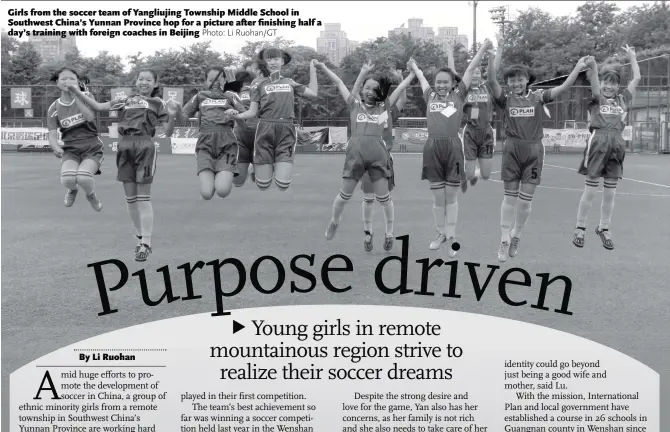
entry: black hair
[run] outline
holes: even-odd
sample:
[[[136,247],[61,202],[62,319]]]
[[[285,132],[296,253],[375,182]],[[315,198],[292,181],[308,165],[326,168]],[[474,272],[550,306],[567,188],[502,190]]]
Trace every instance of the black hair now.
[[[57,83],[62,72],[67,71],[72,72],[75,76],[77,78],[80,90],[85,92],[87,89],[86,85],[90,83],[88,77],[80,75],[74,67],[68,66],[63,66],[53,73],[50,78],[51,82]]]
[[[216,77],[213,80],[209,87],[210,91],[214,86],[216,82],[217,83],[221,76],[224,72],[224,68],[219,66],[212,66],[207,69],[205,75],[205,79],[207,79],[207,74],[208,76],[211,71],[216,71],[217,73]]]
[[[245,69],[253,65],[254,64],[256,64],[261,74],[261,76],[265,77],[269,77],[271,75],[269,71],[267,66],[267,62],[265,60],[258,58],[255,59],[244,61],[243,68]]]
[[[601,82],[605,81],[606,79],[611,77],[616,83],[621,83],[621,63],[615,58],[611,57],[606,59],[604,64],[600,72],[599,77]]]
[[[239,81],[243,83],[250,83],[254,80],[251,74],[245,70],[241,70],[236,72],[236,81]]]
[[[366,78],[363,82],[361,88],[364,87],[368,80],[373,80],[378,82],[379,87],[375,89],[375,93],[377,102],[383,102],[388,98],[390,90],[394,82],[388,77],[384,75],[371,75]]]
[[[435,80],[436,79],[438,74],[442,72],[450,75],[454,84],[455,84],[459,83],[462,79],[460,75],[455,72],[455,71],[448,67],[441,67],[435,72],[433,80]]]
[[[158,74],[154,70],[148,69],[143,69],[139,71],[138,76],[138,78],[140,73],[146,72],[150,73],[153,77],[156,83],[156,87],[151,91],[150,97],[154,97],[158,95],[160,90],[159,86],[158,85]]]
[[[505,69],[504,73],[503,78],[506,83],[509,77],[513,77],[520,74],[527,77],[528,81],[527,86],[529,86],[534,82],[536,78],[529,68],[524,65],[518,64],[510,66],[506,71]]]
[[[230,82],[226,82],[223,88],[223,92],[230,91],[231,91],[239,94],[243,86],[244,86],[244,82],[236,79],[235,81]]]

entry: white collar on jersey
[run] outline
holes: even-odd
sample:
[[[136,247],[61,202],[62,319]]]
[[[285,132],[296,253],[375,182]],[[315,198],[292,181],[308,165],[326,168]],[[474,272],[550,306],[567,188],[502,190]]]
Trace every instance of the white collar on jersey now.
[[[73,96],[73,100],[69,103],[67,103],[67,104],[61,101],[60,96],[58,99],[58,103],[63,106],[67,106],[68,107],[73,105],[76,101]]]

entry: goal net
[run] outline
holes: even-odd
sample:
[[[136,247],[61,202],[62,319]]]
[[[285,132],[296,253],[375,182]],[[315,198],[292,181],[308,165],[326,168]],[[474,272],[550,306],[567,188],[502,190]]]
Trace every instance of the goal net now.
[[[422,153],[424,145],[428,136],[427,125],[427,121],[425,117],[401,117],[393,124],[394,148],[394,152],[411,153]]]

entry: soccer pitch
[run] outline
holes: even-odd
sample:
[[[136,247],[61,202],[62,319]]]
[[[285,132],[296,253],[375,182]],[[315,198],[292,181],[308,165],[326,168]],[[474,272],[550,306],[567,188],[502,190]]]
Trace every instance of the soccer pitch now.
[[[495,157],[493,181],[480,182],[460,198],[457,232],[460,243],[457,289],[461,299],[443,297],[449,283],[449,266],[431,270],[428,287],[434,296],[382,294],[375,285],[374,269],[385,256],[401,254],[400,241],[391,254],[383,252],[383,215],[378,204],[374,205],[375,251],[364,253],[359,188],[344,212],[336,238],[328,243],[324,237],[334,198],[339,191],[344,154],[297,155],[290,191],[281,194],[275,186],[262,193],[249,181],[227,198],[205,201],[199,195],[194,156],[160,155],[151,199],[155,213],[153,245],[155,252],[143,266],[132,261],[135,241],[121,185],[115,180],[116,169],[110,156],[103,163],[102,176],[96,176],[97,192],[105,208],[96,214],[81,194],[72,209],[63,206],[65,190],[59,182],[59,161],[50,154],[2,154],[2,336],[5,347],[21,347],[20,350],[2,349],[4,393],[9,372],[60,347],[118,328],[192,313],[213,312],[216,308],[211,267],[194,274],[194,290],[204,298],[149,307],[143,304],[136,276],[109,298],[119,313],[97,317],[102,308],[93,270],[86,264],[116,258],[126,262],[130,273],[145,268],[149,291],[157,301],[163,290],[163,278],[157,269],[169,265],[175,295],[186,296],[183,272],[176,267],[184,263],[237,257],[247,268],[247,284],[239,295],[224,299],[226,310],[287,304],[384,304],[457,310],[512,318],[547,326],[589,338],[631,355],[658,371],[662,376],[670,372],[658,352],[670,352],[666,325],[670,322],[670,291],[668,288],[668,216],[670,215],[670,159],[667,156],[627,154],[623,180],[619,183],[611,229],[616,249],[607,252],[593,231],[600,217],[599,192],[590,214],[585,247],[578,250],[571,241],[584,179],[575,172],[581,154],[547,154],[541,186],[537,190],[518,256],[501,265],[496,257],[500,239],[500,205],[504,194],[500,181],[500,155]],[[395,154],[396,188],[393,192],[396,236],[409,235],[409,288],[419,290],[421,267],[415,260],[430,258],[448,261],[446,251],[430,251],[428,245],[435,236],[432,201],[427,182],[420,181],[421,154]],[[286,284],[274,295],[264,295],[254,289],[248,277],[249,268],[258,257],[272,254],[282,262],[287,272]],[[537,273],[564,275],[572,279],[571,316],[557,314],[562,294],[560,287],[547,295],[547,311],[530,308],[537,297]],[[534,281],[532,286],[509,288],[517,300],[528,300],[526,306],[510,307],[501,301],[497,286],[502,270],[523,267]],[[349,292],[337,295],[324,289],[319,274],[321,265],[331,254],[346,254],[354,263],[354,272],[334,274],[330,282],[339,287],[352,286]],[[311,293],[290,293],[290,283],[307,284],[288,270],[291,259],[298,254],[316,255],[312,271],[320,282]],[[484,281],[488,265],[501,266],[479,302],[468,278],[463,261],[479,263],[480,280]],[[269,290],[277,281],[275,267],[266,262],[259,270],[259,282]],[[399,264],[389,263],[383,277],[394,287],[399,279]],[[228,331],[230,317],[212,318],[211,332]],[[223,270],[224,290],[232,290],[237,283],[233,270]],[[109,283],[114,284],[119,276],[110,272]]]

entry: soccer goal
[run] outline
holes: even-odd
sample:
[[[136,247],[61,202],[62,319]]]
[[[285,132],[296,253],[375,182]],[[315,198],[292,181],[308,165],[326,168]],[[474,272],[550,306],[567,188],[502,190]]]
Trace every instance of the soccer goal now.
[[[424,145],[428,136],[427,125],[427,121],[425,117],[401,117],[393,125],[394,147],[394,152],[403,153],[422,153]]]

